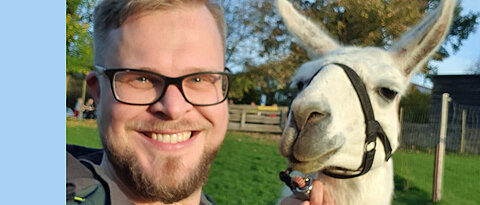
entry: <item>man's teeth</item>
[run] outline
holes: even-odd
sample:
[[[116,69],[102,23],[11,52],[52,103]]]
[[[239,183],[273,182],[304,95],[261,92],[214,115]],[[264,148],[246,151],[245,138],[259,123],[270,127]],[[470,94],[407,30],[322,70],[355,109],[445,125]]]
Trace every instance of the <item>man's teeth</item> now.
[[[151,138],[158,141],[165,143],[177,143],[182,142],[188,140],[191,136],[191,132],[181,132],[183,133],[169,134],[151,133]]]

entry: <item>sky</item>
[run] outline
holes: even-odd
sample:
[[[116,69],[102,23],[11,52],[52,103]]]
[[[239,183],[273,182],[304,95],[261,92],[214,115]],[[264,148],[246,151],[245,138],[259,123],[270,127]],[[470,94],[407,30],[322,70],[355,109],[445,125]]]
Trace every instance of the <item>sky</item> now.
[[[469,74],[468,70],[480,56],[480,23],[477,18],[477,28],[474,32],[469,35],[469,38],[463,41],[463,44],[458,51],[442,61],[443,62],[437,62],[431,61],[430,64],[438,67],[438,75],[454,75]],[[464,15],[470,12],[480,12],[480,0],[462,0],[461,4],[463,9],[461,14]],[[422,85],[426,87],[432,88],[433,86],[432,82],[424,77],[426,76],[422,74],[418,74],[413,76],[411,82],[418,85]]]
[[[438,66],[438,74],[441,75],[467,74],[467,69],[474,63],[476,59],[480,58],[480,32],[478,27],[480,26],[480,21],[476,31],[470,35],[468,39],[463,42],[463,46],[460,48],[458,52],[439,63],[431,63]],[[463,9],[462,14],[465,14],[471,11],[474,12],[480,12],[480,0],[463,0],[462,5]]]

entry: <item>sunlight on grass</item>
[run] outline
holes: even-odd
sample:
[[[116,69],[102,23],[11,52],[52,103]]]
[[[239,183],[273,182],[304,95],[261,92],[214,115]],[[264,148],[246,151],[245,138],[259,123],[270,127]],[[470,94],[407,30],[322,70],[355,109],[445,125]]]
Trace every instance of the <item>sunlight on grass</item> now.
[[[432,153],[399,151],[393,155],[394,162],[395,184],[395,193],[394,204],[433,204],[432,199],[433,174],[434,166],[434,154]],[[448,153],[445,159],[442,195],[442,199],[439,204],[445,205],[466,204],[480,204],[480,187],[478,186],[480,179],[480,156],[476,155],[461,155]]]
[[[95,148],[102,148],[102,147],[96,126],[96,122],[92,120],[86,120],[80,121],[73,119],[67,119],[66,136],[66,140],[67,144],[72,144]]]
[[[280,196],[282,183],[278,178],[278,172],[286,168],[286,162],[280,155],[278,151],[278,136],[236,132],[228,132],[220,151],[212,167],[208,182],[204,188],[205,192],[211,196],[220,204],[275,204]],[[393,155],[395,175],[395,191],[393,204],[398,205],[423,204],[433,204],[431,201],[433,177],[433,169],[434,157],[432,153],[404,151],[400,150]],[[439,204],[443,205],[458,204],[480,204],[480,185],[480,155],[459,155],[450,153],[446,155],[445,163],[443,197]],[[87,121],[67,120],[67,143],[96,148],[101,148],[101,143],[98,134],[95,121]]]

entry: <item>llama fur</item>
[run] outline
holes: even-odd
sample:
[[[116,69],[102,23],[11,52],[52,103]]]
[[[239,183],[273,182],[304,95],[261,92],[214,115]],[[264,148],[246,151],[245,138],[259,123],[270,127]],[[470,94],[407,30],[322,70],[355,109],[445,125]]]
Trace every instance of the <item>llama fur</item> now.
[[[365,135],[364,115],[356,93],[343,69],[331,63],[342,63],[352,68],[364,82],[373,108],[375,117],[385,131],[394,152],[399,145],[398,136],[400,128],[398,120],[398,104],[401,96],[407,89],[411,76],[421,68],[435,52],[441,44],[448,32],[456,3],[454,0],[443,0],[440,5],[416,26],[403,35],[387,50],[382,48],[342,46],[330,37],[316,25],[295,10],[291,3],[286,0],[277,0],[277,8],[291,34],[297,38],[313,60],[304,64],[300,67],[292,80],[292,86],[298,86],[301,90],[292,102],[287,125],[282,135],[279,147],[280,153],[287,159],[291,168],[304,173],[316,173],[316,177],[328,187],[336,204],[391,204],[394,188],[392,159],[386,160],[383,145],[377,138],[375,158],[371,170],[364,175],[349,179],[338,179],[323,175],[322,170],[337,167],[355,170],[361,165]],[[379,91],[387,88],[397,94],[394,99],[388,99]]]

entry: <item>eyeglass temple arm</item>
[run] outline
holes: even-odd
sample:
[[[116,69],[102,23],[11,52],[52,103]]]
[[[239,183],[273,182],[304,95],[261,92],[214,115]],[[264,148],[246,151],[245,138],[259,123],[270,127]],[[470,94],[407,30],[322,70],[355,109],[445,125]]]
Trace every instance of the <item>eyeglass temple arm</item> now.
[[[102,66],[98,65],[94,65],[95,70],[101,74],[104,74],[106,70],[106,68]]]

